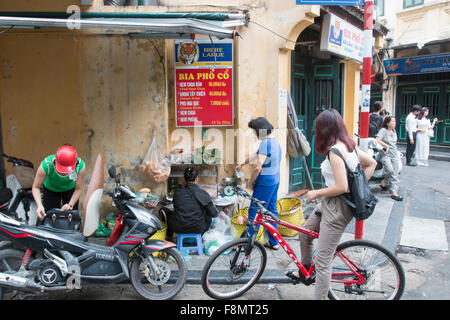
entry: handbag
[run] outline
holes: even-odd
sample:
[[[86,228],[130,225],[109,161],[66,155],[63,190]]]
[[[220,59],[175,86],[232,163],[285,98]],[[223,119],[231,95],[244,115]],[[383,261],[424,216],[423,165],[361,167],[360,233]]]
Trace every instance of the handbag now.
[[[59,209],[50,209],[46,214],[43,221],[42,225],[53,228],[59,229],[70,230],[74,230],[78,231],[80,227],[81,222],[81,218],[77,210],[63,211]]]
[[[428,131],[428,135],[430,138],[434,138],[434,129],[433,128],[429,128]]]
[[[350,192],[344,194],[339,196],[337,196],[349,206],[354,217],[359,221],[367,219],[373,212],[378,201],[378,200],[373,194],[368,183],[364,170],[362,168],[360,160],[354,171],[350,169],[339,150],[333,148],[329,150],[339,156],[344,162],[346,167]]]

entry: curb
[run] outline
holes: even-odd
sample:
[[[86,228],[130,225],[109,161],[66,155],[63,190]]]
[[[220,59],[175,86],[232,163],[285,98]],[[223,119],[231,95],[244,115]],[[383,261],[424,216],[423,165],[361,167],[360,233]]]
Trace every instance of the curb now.
[[[281,283],[291,284],[292,280],[284,275],[283,270],[270,269],[266,269],[261,277],[258,281],[258,284]],[[201,284],[201,278],[202,270],[190,270],[187,275],[186,284]],[[212,277],[211,280],[215,282],[223,282],[225,279],[219,276],[217,277]]]

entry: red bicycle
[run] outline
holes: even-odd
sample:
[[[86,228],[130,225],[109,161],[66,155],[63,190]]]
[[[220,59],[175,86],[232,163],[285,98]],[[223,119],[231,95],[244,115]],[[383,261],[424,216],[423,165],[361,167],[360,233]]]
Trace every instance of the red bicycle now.
[[[237,194],[251,200],[256,206],[258,210],[253,223],[248,223],[247,228],[238,239],[229,242],[220,247],[207,261],[202,272],[202,288],[208,296],[217,299],[231,299],[241,296],[255,285],[264,272],[267,260],[266,251],[262,244],[256,241],[257,231],[250,238],[247,231],[251,226],[256,231],[259,225],[265,227],[277,240],[281,246],[297,266],[304,278],[303,283],[307,285],[314,283],[314,262],[308,270],[303,266],[287,243],[271,223],[275,223],[300,232],[314,238],[318,238],[319,234],[310,230],[280,220],[264,207],[264,203],[253,197],[240,187],[235,187]],[[333,300],[350,299],[375,300],[399,300],[405,287],[405,278],[403,269],[398,259],[388,250],[376,243],[364,240],[350,240],[338,245],[332,264],[332,278],[329,290],[328,297]]]

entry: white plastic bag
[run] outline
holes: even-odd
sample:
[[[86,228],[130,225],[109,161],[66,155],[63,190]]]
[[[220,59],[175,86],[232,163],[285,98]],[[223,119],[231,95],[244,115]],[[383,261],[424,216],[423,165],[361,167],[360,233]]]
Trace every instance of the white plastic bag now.
[[[212,223],[211,227],[203,236],[203,243],[204,251],[206,255],[210,255],[214,253],[218,248],[227,242],[233,240],[236,236],[236,232],[235,228],[231,226],[231,219],[222,211],[217,217],[212,219]]]

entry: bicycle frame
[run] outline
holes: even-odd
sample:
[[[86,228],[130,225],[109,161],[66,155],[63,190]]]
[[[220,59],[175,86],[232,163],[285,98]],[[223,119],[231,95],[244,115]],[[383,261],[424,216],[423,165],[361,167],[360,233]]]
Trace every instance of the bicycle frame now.
[[[252,225],[258,226],[259,225],[267,229],[270,233],[278,242],[288,255],[295,263],[306,279],[312,276],[314,269],[314,264],[307,270],[297,257],[276,228],[270,223],[275,223],[309,236],[313,238],[319,238],[319,233],[310,230],[281,220],[277,221],[274,220],[270,217],[263,217],[259,210],[257,210],[257,214]],[[353,262],[341,252],[336,253],[352,272],[340,273],[332,273],[331,282],[343,282],[346,286],[350,286],[353,284],[360,284],[365,282],[364,277],[358,272],[360,270],[357,265]],[[347,280],[335,279],[334,277],[350,276],[351,275],[355,276],[358,280]],[[254,232],[254,237],[258,233]]]

